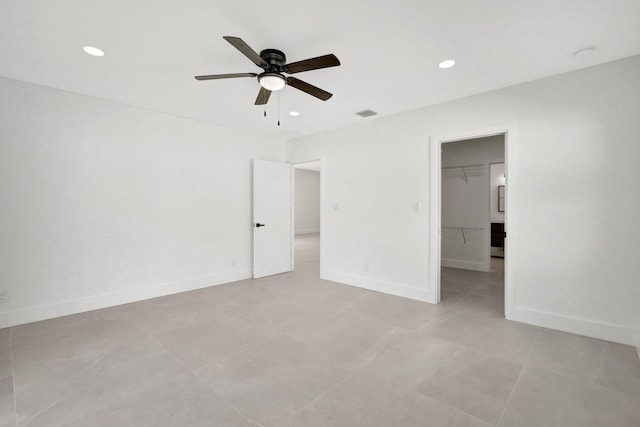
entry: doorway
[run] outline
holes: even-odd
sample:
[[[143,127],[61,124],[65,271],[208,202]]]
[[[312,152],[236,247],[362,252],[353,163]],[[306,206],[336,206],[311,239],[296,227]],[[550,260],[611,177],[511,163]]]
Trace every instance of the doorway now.
[[[509,167],[509,127],[472,132],[431,137],[431,230],[431,274],[433,286],[433,302],[451,305],[464,301],[464,305],[477,304],[477,309],[490,315],[507,316],[514,304],[509,273],[509,249],[505,238],[507,227],[507,171]],[[500,223],[503,243],[502,257],[491,257],[492,226],[495,230],[496,223]],[[503,164],[505,168],[500,191],[491,179],[491,164]],[[492,213],[498,210],[498,198],[504,219],[501,224]],[[494,244],[496,234],[494,229]]]
[[[294,270],[299,273],[306,273],[320,278],[321,246],[321,212],[322,162],[318,160],[294,164],[294,254]]]

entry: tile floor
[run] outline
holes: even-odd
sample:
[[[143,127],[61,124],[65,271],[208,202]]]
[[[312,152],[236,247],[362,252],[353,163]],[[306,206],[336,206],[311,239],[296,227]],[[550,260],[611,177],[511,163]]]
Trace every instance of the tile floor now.
[[[262,426],[267,427],[342,426],[349,427],[432,426],[640,426],[640,360],[630,347],[503,320],[502,269],[497,259],[491,274],[443,268],[443,303],[436,306],[319,280],[318,235],[307,235],[297,241],[297,271],[259,280],[248,280],[172,296],[0,330],[0,426]]]

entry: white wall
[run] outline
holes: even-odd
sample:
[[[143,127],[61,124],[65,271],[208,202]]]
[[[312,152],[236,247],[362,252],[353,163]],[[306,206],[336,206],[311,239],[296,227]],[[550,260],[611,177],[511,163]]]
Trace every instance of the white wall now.
[[[289,161],[296,162],[323,157],[326,210],[323,226],[323,277],[422,300],[433,294],[429,264],[430,219],[429,208],[430,174],[430,136],[505,125],[513,126],[507,150],[509,198],[509,247],[508,260],[515,289],[515,309],[508,315],[512,319],[635,345],[634,330],[640,329],[640,296],[638,255],[640,251],[640,193],[637,188],[640,178],[640,119],[640,55],[630,58],[397,115],[370,120],[357,125],[289,141]],[[423,208],[415,213],[416,201]],[[370,271],[363,268],[366,261]]]
[[[8,292],[10,303],[0,305],[0,327],[246,278],[251,276],[250,159],[255,158],[283,161],[286,155],[284,142],[195,121],[30,84],[0,78],[0,289]]]
[[[490,191],[489,164],[504,161],[504,134],[483,138],[442,143],[441,215],[442,234],[441,247],[441,262],[443,266],[490,272]],[[464,171],[457,166],[467,166]]]
[[[320,230],[320,172],[302,169],[295,169],[295,234],[301,234],[318,233]]]

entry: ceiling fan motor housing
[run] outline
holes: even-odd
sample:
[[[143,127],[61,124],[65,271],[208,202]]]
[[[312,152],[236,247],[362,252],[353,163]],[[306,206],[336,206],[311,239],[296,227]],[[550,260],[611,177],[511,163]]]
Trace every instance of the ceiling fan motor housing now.
[[[266,61],[269,65],[269,69],[265,68],[265,71],[278,72],[284,71],[284,67],[286,63],[286,56],[282,51],[274,49],[265,49],[260,52],[260,57]]]

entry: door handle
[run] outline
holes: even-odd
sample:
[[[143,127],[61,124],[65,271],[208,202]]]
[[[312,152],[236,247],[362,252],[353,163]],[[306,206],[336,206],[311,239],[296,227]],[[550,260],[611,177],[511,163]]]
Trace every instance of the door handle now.
[[[255,226],[257,228],[265,226],[265,224],[256,223]]]

